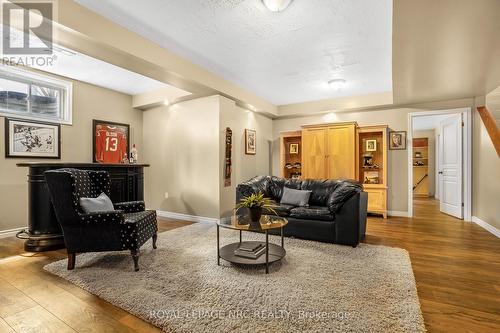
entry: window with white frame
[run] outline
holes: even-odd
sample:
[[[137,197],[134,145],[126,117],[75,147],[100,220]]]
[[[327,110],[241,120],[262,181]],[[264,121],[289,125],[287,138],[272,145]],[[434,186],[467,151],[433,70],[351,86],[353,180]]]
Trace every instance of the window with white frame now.
[[[0,115],[36,120],[46,121],[65,124],[72,124],[72,119],[71,101],[72,99],[72,83],[52,77],[4,65],[0,67]]]

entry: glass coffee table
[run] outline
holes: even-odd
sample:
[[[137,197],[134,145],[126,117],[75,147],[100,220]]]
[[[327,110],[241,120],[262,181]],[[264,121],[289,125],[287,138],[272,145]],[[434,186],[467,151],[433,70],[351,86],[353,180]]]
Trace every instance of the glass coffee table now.
[[[244,265],[265,265],[267,275],[269,272],[269,264],[281,260],[286,254],[284,247],[283,227],[288,224],[287,219],[278,216],[268,215],[262,215],[259,223],[250,223],[250,219],[248,215],[233,215],[230,220],[224,220],[217,222],[217,264],[220,265],[220,258],[232,263]],[[239,242],[226,245],[220,248],[219,235],[220,227],[224,228],[239,231]],[[234,252],[241,247],[248,248],[254,248],[258,246],[265,246],[265,252],[256,259],[237,256]],[[260,241],[242,241],[242,231],[265,233],[265,242]],[[268,232],[274,229],[280,229],[281,239],[281,245],[269,243],[269,236]]]

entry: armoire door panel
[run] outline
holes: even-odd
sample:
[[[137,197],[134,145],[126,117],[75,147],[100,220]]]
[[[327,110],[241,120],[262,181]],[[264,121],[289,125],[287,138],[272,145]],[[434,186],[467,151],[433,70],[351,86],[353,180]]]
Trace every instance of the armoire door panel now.
[[[335,179],[347,178],[351,179],[355,178],[355,125],[349,125],[347,126],[341,126],[328,128],[327,141],[327,174],[328,178]]]
[[[302,172],[303,178],[326,178],[326,133],[325,129],[312,129],[310,130],[304,130],[302,134],[302,144],[303,148],[302,155],[302,163],[303,161]]]

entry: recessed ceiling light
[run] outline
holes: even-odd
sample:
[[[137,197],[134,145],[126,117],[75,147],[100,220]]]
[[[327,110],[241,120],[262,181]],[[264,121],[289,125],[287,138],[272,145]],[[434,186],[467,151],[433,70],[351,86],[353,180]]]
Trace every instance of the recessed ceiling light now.
[[[276,12],[280,12],[284,10],[291,4],[292,0],[262,0],[263,4],[271,11]]]
[[[346,81],[347,80],[341,79],[334,79],[329,81],[328,80],[328,84],[332,89],[337,90],[339,90],[344,87],[345,87]]]
[[[164,105],[168,106],[170,103],[171,102],[167,99],[166,98],[163,102]]]

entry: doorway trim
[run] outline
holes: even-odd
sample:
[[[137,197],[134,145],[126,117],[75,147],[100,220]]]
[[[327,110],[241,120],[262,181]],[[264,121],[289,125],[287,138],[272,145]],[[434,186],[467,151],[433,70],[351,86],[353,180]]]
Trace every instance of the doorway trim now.
[[[471,222],[472,214],[472,108],[468,107],[464,108],[460,108],[444,110],[426,111],[412,112],[408,113],[408,166],[408,218],[413,216],[413,160],[413,148],[412,144],[413,140],[413,119],[420,116],[442,115],[461,114],[464,125],[463,140],[462,146],[463,152],[463,185],[464,221]]]

